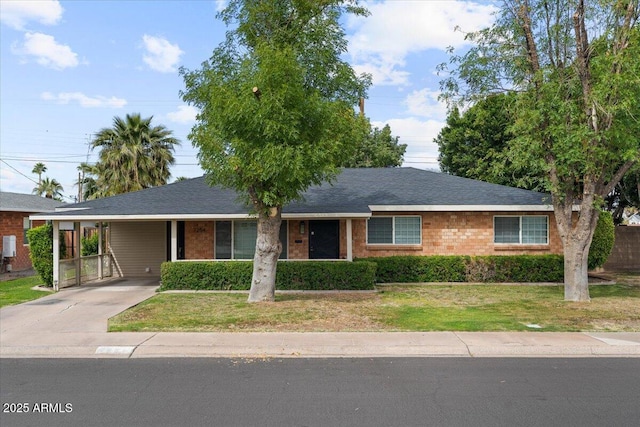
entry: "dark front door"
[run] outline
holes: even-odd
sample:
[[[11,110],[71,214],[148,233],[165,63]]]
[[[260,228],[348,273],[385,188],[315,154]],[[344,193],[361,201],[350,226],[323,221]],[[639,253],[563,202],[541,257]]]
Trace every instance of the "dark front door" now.
[[[339,221],[335,220],[321,220],[319,221],[309,221],[309,259],[339,259]]]

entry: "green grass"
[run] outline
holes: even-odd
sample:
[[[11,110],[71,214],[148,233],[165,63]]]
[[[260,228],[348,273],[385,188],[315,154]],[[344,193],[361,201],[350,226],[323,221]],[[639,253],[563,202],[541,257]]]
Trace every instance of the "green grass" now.
[[[0,307],[17,304],[37,299],[50,294],[47,292],[30,289],[35,286],[43,283],[39,276],[31,276],[12,280],[0,282]]]
[[[585,303],[564,302],[562,286],[451,285],[401,286],[384,287],[379,293],[340,294],[278,294],[275,303],[247,304],[245,294],[160,294],[110,319],[109,331],[392,331],[640,331],[640,286],[617,285],[590,286],[591,302]],[[541,329],[531,329],[530,324],[540,325]]]

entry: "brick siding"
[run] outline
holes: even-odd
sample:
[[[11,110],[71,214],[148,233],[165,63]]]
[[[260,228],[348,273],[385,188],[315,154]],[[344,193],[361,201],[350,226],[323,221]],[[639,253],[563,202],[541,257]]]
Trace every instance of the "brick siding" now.
[[[520,213],[508,212],[461,212],[395,213],[389,212],[383,216],[403,215],[422,216],[422,245],[366,245],[366,219],[352,219],[353,245],[353,258],[400,255],[504,255],[527,254],[563,254],[563,249],[557,230],[553,213],[527,212]],[[549,217],[549,245],[509,245],[493,243],[493,216],[512,216],[514,215],[545,215]],[[215,223],[211,221],[186,221],[185,226],[185,249],[186,259],[214,259],[214,247]],[[289,220],[288,259],[309,259],[309,221]],[[346,232],[346,220],[339,220],[340,228],[340,258],[345,259],[347,255]],[[300,222],[304,223],[304,233],[300,233]]]
[[[2,241],[1,237],[12,235],[16,236],[16,256],[5,261],[5,263],[11,264],[13,271],[20,271],[30,269],[32,265],[30,258],[29,246],[24,242],[23,219],[31,214],[30,212],[10,212],[4,211],[0,213],[0,254],[2,250]],[[44,224],[44,221],[32,221],[33,228]]]
[[[214,243],[215,229],[214,222],[210,221],[185,221],[185,259],[214,259]]]

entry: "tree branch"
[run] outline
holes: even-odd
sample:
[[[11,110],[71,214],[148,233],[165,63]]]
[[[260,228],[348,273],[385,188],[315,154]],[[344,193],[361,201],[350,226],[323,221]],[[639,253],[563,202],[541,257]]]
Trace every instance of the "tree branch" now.
[[[626,173],[636,162],[635,160],[629,160],[622,165],[616,172],[613,176],[611,180],[605,185],[603,184],[598,194],[604,197],[611,193],[615,187],[621,180]]]

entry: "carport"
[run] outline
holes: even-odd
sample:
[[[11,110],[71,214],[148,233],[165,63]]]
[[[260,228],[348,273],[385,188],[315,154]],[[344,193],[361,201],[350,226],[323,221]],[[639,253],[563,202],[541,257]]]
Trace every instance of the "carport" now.
[[[159,279],[161,263],[169,260],[176,261],[178,257],[178,220],[163,218],[142,218],[135,216],[127,218],[105,215],[91,215],[86,211],[68,212],[61,209],[56,212],[36,215],[38,219],[46,219],[53,224],[53,285],[55,290],[71,286],[76,286],[110,277]],[[98,235],[97,254],[82,256],[82,237],[94,233]],[[62,247],[66,247],[67,257],[63,256]],[[65,212],[62,217],[58,216],[61,212]]]
[[[105,238],[108,228],[104,227],[102,222],[72,221],[53,221],[53,284],[54,290],[80,284],[113,276],[114,272],[112,258],[108,250],[105,254],[104,248],[109,246]],[[97,254],[83,255],[83,235],[98,233]],[[61,248],[64,244],[70,257],[61,258]]]

